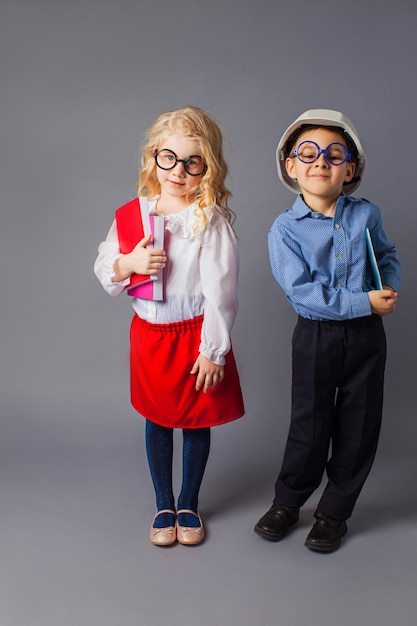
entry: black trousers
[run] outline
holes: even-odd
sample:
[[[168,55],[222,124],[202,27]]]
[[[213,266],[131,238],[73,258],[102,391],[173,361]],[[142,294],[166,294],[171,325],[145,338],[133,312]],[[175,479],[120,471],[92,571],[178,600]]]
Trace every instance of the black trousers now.
[[[346,519],[350,516],[370,470],[375,456],[380,430],[382,414],[384,373],[386,357],[386,340],[381,316],[374,315],[345,321],[314,321],[299,317],[293,335],[292,410],[290,428],[281,470],[275,485],[276,499],[279,504],[301,507],[320,484],[326,469],[328,481],[318,505],[318,510],[337,519]]]

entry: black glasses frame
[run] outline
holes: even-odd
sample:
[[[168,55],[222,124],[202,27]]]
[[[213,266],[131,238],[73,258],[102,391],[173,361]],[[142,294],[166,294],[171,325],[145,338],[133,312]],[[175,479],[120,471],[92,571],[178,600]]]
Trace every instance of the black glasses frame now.
[[[207,166],[200,155],[191,155],[184,159],[179,159],[176,154],[172,150],[164,148],[158,151],[154,151],[153,155],[157,166],[161,169],[167,171],[175,168],[178,163],[183,163],[184,168],[185,172],[191,176],[200,176],[204,174],[207,170]],[[172,154],[175,158],[175,162],[169,167],[164,167],[159,164],[158,159],[158,155],[163,152],[168,152]],[[188,168],[190,160],[196,157],[202,160],[202,164],[203,168],[200,172],[196,173],[190,172]]]

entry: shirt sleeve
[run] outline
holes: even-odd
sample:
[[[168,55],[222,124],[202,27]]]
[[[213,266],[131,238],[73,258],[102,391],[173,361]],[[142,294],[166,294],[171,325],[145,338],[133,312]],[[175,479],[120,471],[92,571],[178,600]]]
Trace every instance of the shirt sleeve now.
[[[353,292],[343,287],[335,287],[313,279],[311,275],[300,246],[277,220],[269,231],[268,244],[272,271],[274,276],[284,291],[288,299],[298,314],[309,319],[326,319],[341,320],[370,315],[371,307],[368,295],[364,292]]]
[[[120,252],[117,231],[116,221],[114,220],[111,226],[105,241],[101,242],[98,249],[98,254],[94,266],[94,272],[103,287],[108,294],[115,296],[121,293],[130,282],[130,277],[120,282],[113,282],[112,279],[115,275],[114,266],[115,261],[123,255]]]
[[[203,294],[206,300],[199,352],[218,365],[225,365],[225,356],[231,347],[230,334],[238,309],[237,283],[239,264],[237,242],[232,229],[226,221],[220,220],[212,230],[209,237],[205,238],[200,250],[200,274]]]

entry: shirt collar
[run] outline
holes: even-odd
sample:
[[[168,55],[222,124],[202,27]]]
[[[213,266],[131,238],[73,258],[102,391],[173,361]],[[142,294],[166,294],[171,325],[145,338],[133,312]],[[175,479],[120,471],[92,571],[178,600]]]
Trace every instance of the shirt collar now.
[[[317,214],[309,208],[304,201],[303,197],[300,193],[296,199],[293,205],[292,209],[293,215],[295,219],[301,219],[313,215]],[[341,194],[337,200],[336,207],[343,206],[345,198],[348,197],[344,194]]]
[[[292,209],[295,219],[301,219],[308,216],[312,213],[311,209],[305,203],[302,195],[300,193],[297,197],[293,205]]]

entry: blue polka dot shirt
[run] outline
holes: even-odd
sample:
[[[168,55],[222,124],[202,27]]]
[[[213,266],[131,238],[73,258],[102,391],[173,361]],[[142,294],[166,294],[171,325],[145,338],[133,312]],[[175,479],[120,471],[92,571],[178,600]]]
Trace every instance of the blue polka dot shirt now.
[[[380,208],[366,200],[343,195],[338,198],[333,217],[327,217],[310,210],[299,195],[292,207],[277,218],[271,228],[268,237],[268,243],[272,272],[296,312],[303,317],[315,320],[342,320],[371,315],[371,308],[367,291],[376,288],[373,282],[371,267],[367,255],[365,228],[369,228],[383,284],[388,285],[397,291],[400,283],[401,271],[395,248],[388,240],[383,229]]]

